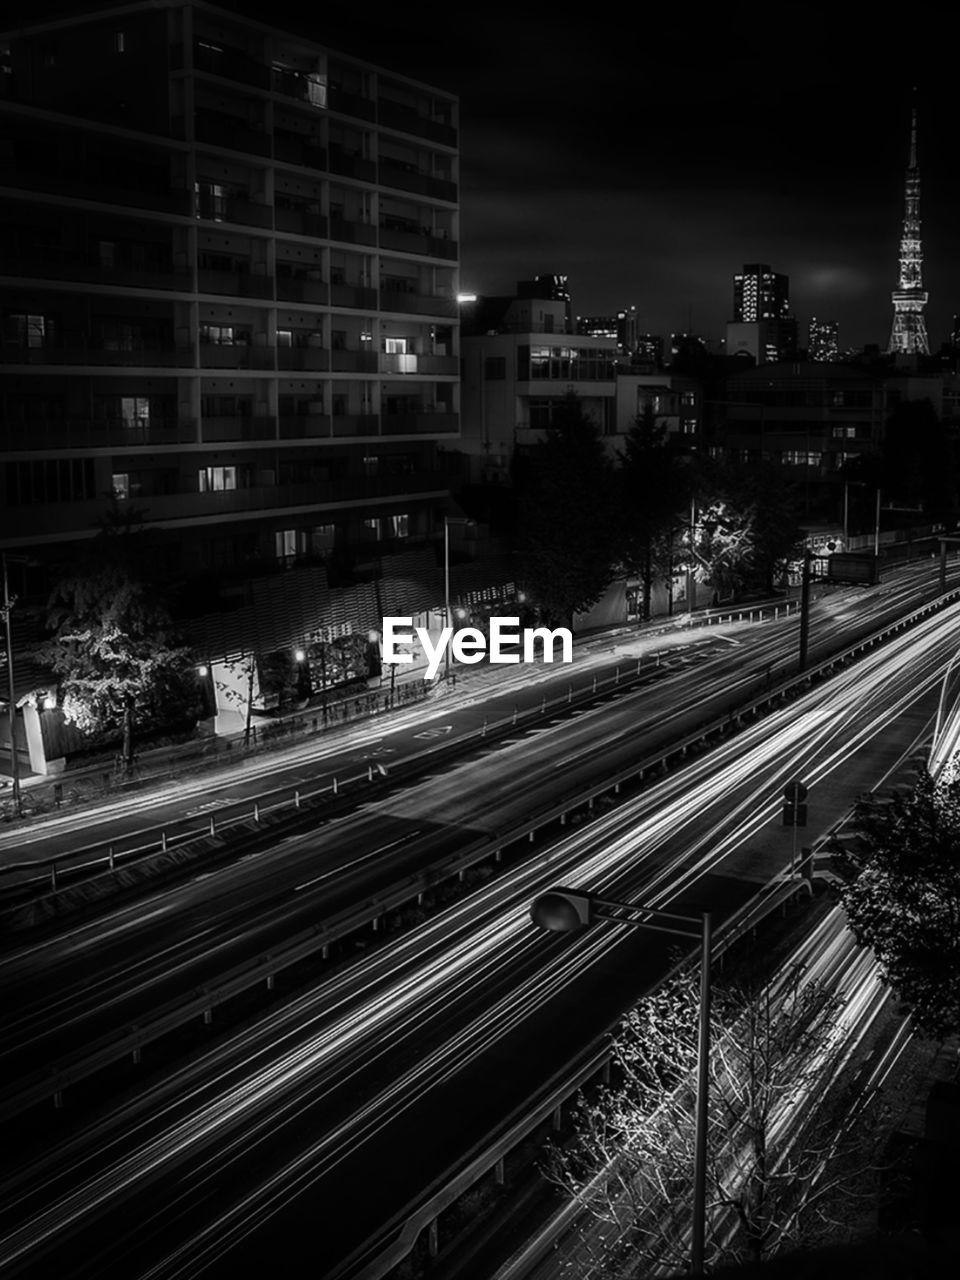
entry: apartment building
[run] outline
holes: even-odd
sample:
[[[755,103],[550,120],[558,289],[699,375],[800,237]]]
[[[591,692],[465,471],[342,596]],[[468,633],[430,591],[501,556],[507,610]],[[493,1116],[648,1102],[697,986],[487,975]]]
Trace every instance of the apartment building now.
[[[448,93],[199,1],[152,0],[15,30],[0,38],[0,324],[0,546],[48,564],[96,533],[112,498],[153,526],[168,570],[209,585],[302,563],[335,564],[347,574],[440,536],[449,486],[446,446],[458,439],[458,105]]]

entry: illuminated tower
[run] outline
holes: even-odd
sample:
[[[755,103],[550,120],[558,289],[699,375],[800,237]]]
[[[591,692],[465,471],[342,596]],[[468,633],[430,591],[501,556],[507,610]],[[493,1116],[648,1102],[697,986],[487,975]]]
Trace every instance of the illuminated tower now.
[[[922,288],[922,256],[920,236],[919,203],[919,172],[917,164],[916,113],[915,108],[912,115],[910,150],[905,182],[905,209],[899,259],[900,267],[898,288],[892,292],[894,318],[888,350],[890,354],[929,355],[929,347],[923,314],[928,295]]]

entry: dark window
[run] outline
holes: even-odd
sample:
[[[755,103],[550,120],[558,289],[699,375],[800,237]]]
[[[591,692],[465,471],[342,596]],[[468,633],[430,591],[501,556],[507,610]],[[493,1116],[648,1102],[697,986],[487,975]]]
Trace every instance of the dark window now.
[[[484,376],[486,380],[504,380],[506,376],[506,361],[505,357],[499,356],[497,357],[486,357],[484,367]]]

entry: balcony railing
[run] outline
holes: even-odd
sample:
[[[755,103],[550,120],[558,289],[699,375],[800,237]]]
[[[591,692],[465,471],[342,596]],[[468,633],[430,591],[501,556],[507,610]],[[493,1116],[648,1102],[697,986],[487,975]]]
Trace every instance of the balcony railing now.
[[[330,366],[330,354],[328,350],[319,346],[280,346],[277,348],[278,368],[282,370],[327,371]]]
[[[330,239],[351,243],[375,246],[377,242],[377,228],[371,224],[330,215],[329,232]]]
[[[301,440],[323,438],[328,438],[332,433],[332,421],[329,415],[318,413],[310,413],[295,415],[279,415],[279,437],[283,440]]]
[[[380,420],[377,414],[335,414],[332,418],[332,436],[343,437],[376,436],[380,434]]]
[[[406,374],[457,375],[459,371],[459,359],[454,357],[426,354],[380,354],[380,372],[386,374]]]
[[[159,419],[124,422],[115,420],[70,418],[65,420],[6,421],[0,429],[0,446],[5,450],[31,451],[68,450],[80,448],[117,447],[123,449],[144,446],[177,445],[197,442],[197,423],[191,420]]]
[[[454,260],[458,257],[458,246],[456,242],[432,234],[427,230],[402,230],[391,227],[386,227],[381,224],[380,235],[380,247],[384,250],[393,250]]]
[[[192,213],[191,196],[187,190],[174,188],[128,189],[101,182],[80,172],[73,175],[50,175],[33,170],[29,171],[5,171],[3,184],[19,190],[32,191],[87,200],[95,203],[141,209],[146,209],[188,216]]]
[[[262,131],[249,128],[242,121],[219,116],[206,115],[198,108],[195,123],[195,134],[197,142],[265,157],[271,154],[271,137]]]
[[[248,85],[265,89],[270,87],[270,73],[267,67],[238,51],[227,49],[216,50],[205,47],[199,40],[194,43],[193,57],[194,65],[197,70]]]
[[[274,294],[274,281],[270,276],[246,272],[224,272],[201,269],[198,273],[198,291],[224,295],[270,299]]]
[[[202,439],[204,443],[231,441],[248,441],[271,440],[276,438],[276,420],[269,416],[235,415],[226,417],[205,416],[202,420]]]
[[[329,148],[328,159],[329,173],[349,177],[372,183],[377,182],[377,168],[376,163],[363,157],[359,153],[348,151],[331,142]]]
[[[326,304],[329,296],[329,288],[325,281],[305,279],[292,276],[277,276],[277,299],[284,301],[304,302],[318,304]]]
[[[454,203],[457,199],[457,185],[452,181],[421,173],[414,165],[388,159],[381,159],[379,163],[379,175],[381,184],[393,188],[428,196]]]
[[[275,368],[275,348],[267,346],[260,346],[237,344],[206,343],[201,341],[199,349],[200,368],[248,369],[271,370]]]
[[[320,214],[307,209],[275,207],[275,227],[277,231],[284,231],[319,238],[326,238],[328,227],[327,219]]]
[[[381,98],[378,104],[378,121],[381,125],[454,147],[457,145],[457,131],[452,126],[423,116],[409,107]]]
[[[9,277],[45,279],[133,287],[187,291],[193,290],[191,274],[170,269],[145,269],[102,266],[98,260],[59,255],[52,252],[42,258],[16,254],[0,254],[0,275]]]
[[[330,301],[333,306],[369,311],[377,308],[377,290],[368,287],[339,283],[332,283],[330,291]]]
[[[410,434],[430,435],[447,434],[456,434],[460,431],[458,414],[439,411],[419,410],[410,412],[390,414],[385,412],[382,416],[382,434],[387,435]]]
[[[6,365],[79,366],[104,366],[189,368],[195,364],[192,349],[153,347],[136,350],[107,350],[101,347],[73,346],[29,348],[11,344],[2,344],[0,348],[0,361]]]
[[[331,353],[331,367],[334,372],[353,372],[374,373],[378,372],[378,361],[376,352],[366,351],[334,349]]]
[[[380,288],[380,305],[383,310],[411,314],[422,314],[452,317],[457,315],[458,310],[456,300],[450,295],[425,295],[402,289]]]
[[[332,82],[328,87],[328,103],[331,110],[340,113],[371,121],[376,118],[376,104],[370,99],[358,94],[347,91]]]

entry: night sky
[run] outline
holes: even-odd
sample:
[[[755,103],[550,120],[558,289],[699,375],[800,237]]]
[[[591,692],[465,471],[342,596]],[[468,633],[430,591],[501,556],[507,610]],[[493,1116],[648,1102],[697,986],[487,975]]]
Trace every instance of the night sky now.
[[[929,5],[903,2],[899,10],[851,4],[580,5],[575,11],[521,3],[419,5],[258,3],[240,0],[227,6],[461,95],[462,287],[483,293],[511,293],[516,280],[551,271],[569,275],[575,314],[599,314],[635,303],[642,327],[661,334],[685,327],[719,339],[732,308],[732,275],[744,262],[767,262],[791,279],[791,301],[803,327],[811,314],[840,321],[841,347],[888,342],[894,289],[913,84],[917,85],[920,126],[921,207],[928,331],[934,349],[947,337],[952,315],[960,311],[959,19]]]

